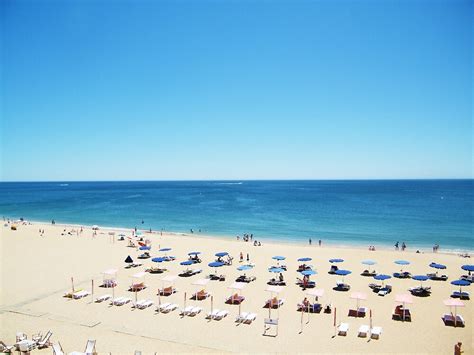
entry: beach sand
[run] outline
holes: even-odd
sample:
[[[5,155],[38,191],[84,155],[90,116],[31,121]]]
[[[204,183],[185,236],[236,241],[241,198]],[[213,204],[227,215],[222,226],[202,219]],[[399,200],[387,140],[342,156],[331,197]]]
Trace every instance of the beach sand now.
[[[115,296],[127,296],[134,299],[135,295],[127,290],[132,280],[130,276],[155,263],[144,259],[144,267],[125,269],[124,259],[129,255],[135,260],[141,252],[127,246],[127,241],[113,241],[106,230],[100,229],[95,238],[90,228],[86,228],[80,236],[60,235],[65,227],[57,225],[34,224],[20,225],[15,232],[8,227],[1,227],[1,248],[0,339],[8,344],[15,343],[15,334],[20,331],[30,334],[52,330],[52,342],[60,342],[65,352],[83,351],[88,339],[96,339],[98,352],[129,353],[140,350],[144,353],[163,352],[300,352],[327,353],[401,353],[452,354],[455,342],[462,341],[465,354],[473,354],[472,331],[473,311],[472,300],[463,301],[466,306],[457,310],[466,320],[466,328],[445,326],[441,317],[450,310],[443,303],[457,287],[448,283],[465,273],[460,267],[473,261],[456,255],[406,252],[386,250],[369,251],[365,249],[320,247],[313,240],[313,246],[266,243],[260,247],[241,241],[207,237],[196,234],[191,235],[144,233],[144,237],[152,240],[151,256],[158,256],[159,247],[172,247],[170,254],[177,257],[176,261],[158,264],[170,270],[163,274],[147,274],[144,279],[148,287],[137,294],[139,299],[151,299],[157,304],[157,289],[162,287],[161,278],[165,275],[176,275],[186,268],[178,263],[187,259],[187,252],[201,250],[203,262],[195,266],[203,269],[203,273],[187,278],[178,278],[175,283],[178,292],[170,297],[161,297],[162,302],[173,302],[183,306],[185,291],[187,295],[187,305],[197,304],[203,308],[203,312],[194,317],[180,318],[178,310],[168,314],[156,314],[154,306],[143,310],[137,310],[128,305],[111,307],[108,303],[92,303],[91,296],[78,300],[64,298],[63,293],[71,290],[71,276],[77,289],[91,290],[91,279],[95,282],[94,297],[113,291],[97,287],[102,281],[102,271],[112,268],[118,269],[118,285],[115,289]],[[374,259],[379,263],[372,268],[381,273],[391,274],[401,268],[393,260],[404,259],[412,262],[405,269],[416,275],[436,271],[428,266],[433,261],[447,265],[447,270],[440,270],[449,275],[449,281],[428,281],[424,284],[432,287],[432,296],[425,298],[413,297],[414,302],[411,306],[412,322],[395,321],[390,318],[395,306],[395,294],[408,293],[407,289],[420,283],[410,279],[391,279],[386,282],[393,285],[393,292],[382,298],[369,289],[368,284],[376,280],[359,275],[366,267],[360,263],[365,259]],[[310,257],[318,274],[311,277],[325,292],[319,301],[324,305],[330,302],[337,310],[337,323],[347,322],[350,326],[347,336],[335,336],[334,314],[305,314],[301,334],[301,313],[296,311],[296,305],[304,299],[305,292],[295,285],[297,275],[298,257]],[[273,310],[272,317],[279,317],[278,337],[263,336],[264,318],[268,317],[268,310],[262,307],[270,295],[266,292],[267,282],[273,275],[268,272],[268,267],[277,264],[272,255],[285,255],[288,271],[284,273],[287,284],[280,296],[286,301],[279,311]],[[216,272],[226,274],[226,282],[212,281],[205,287],[213,296],[214,308],[229,310],[230,314],[221,321],[210,321],[204,318],[211,306],[211,300],[197,301],[189,300],[191,294],[199,289],[191,283],[215,271],[206,265],[215,259],[214,253],[227,250],[234,258],[234,265],[221,267]],[[240,252],[250,255],[250,261],[257,266],[246,274],[258,277],[243,289],[242,312],[257,312],[257,319],[250,325],[234,323],[240,307],[224,304],[225,299],[233,292],[228,287],[242,273],[237,270]],[[356,337],[359,325],[371,323],[369,317],[361,318],[348,317],[348,310],[355,307],[356,301],[350,298],[351,293],[358,291],[367,294],[367,300],[360,302],[372,311],[372,324],[384,328],[379,340]],[[338,292],[331,289],[341,277],[327,274],[330,267],[329,259],[338,257],[346,260],[338,267],[354,271],[344,279],[352,286],[350,292]],[[34,352],[51,353],[51,348]],[[43,238],[38,234],[39,229],[45,229]]]

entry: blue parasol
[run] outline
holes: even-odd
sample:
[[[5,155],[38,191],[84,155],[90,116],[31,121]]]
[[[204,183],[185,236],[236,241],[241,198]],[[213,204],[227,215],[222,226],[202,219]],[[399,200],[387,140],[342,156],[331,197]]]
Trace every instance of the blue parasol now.
[[[227,253],[229,252],[218,252],[220,253],[216,253],[215,256],[219,257],[223,257],[229,254]]]
[[[151,261],[155,262],[160,263],[165,261],[165,259],[161,257],[156,257],[151,259],[153,260]]]
[[[221,267],[225,265],[223,262],[219,262],[215,261],[216,262],[212,262],[207,265],[210,267]]]
[[[159,248],[159,252],[165,252],[173,250],[170,248],[161,248],[160,250]]]
[[[457,286],[469,286],[472,284],[469,281],[461,279],[452,281],[451,280],[451,284]]]
[[[194,255],[198,255],[202,253],[198,251],[193,251],[195,252],[189,252],[188,254],[189,256]]]
[[[411,278],[418,281],[425,281],[429,279],[429,277],[425,275],[416,275]]]
[[[194,264],[194,262],[190,260],[185,260],[187,261],[180,262],[180,265],[190,265]]]
[[[248,270],[254,268],[250,265],[242,265],[238,267],[237,266],[237,270],[242,271]]]
[[[337,263],[344,262],[344,259],[336,258],[334,259],[330,259],[329,262],[332,263]]]
[[[446,266],[445,265],[433,262],[429,264],[430,267],[438,269],[446,269]]]
[[[277,267],[272,267],[268,269],[269,272],[276,273],[281,273],[285,271],[284,269]]]
[[[409,261],[403,260],[397,260],[393,262],[399,265],[409,265],[410,263]]]
[[[353,273],[351,271],[342,269],[338,269],[340,270],[336,270],[335,273],[335,274],[343,276]]]
[[[282,256],[273,256],[272,259],[276,260],[281,261],[286,259],[286,257]]]
[[[151,250],[151,247],[149,246],[142,246],[138,249],[141,250],[143,251],[144,250]]]
[[[313,270],[309,269],[310,270],[305,270],[300,272],[302,275],[307,276],[313,275],[317,274],[317,272]]]
[[[299,262],[307,262],[312,260],[312,258],[307,257],[303,257],[296,260]]]
[[[365,265],[375,265],[377,262],[373,260],[363,260],[361,263]]]
[[[473,272],[474,270],[474,265],[463,265],[461,268],[466,271]]]

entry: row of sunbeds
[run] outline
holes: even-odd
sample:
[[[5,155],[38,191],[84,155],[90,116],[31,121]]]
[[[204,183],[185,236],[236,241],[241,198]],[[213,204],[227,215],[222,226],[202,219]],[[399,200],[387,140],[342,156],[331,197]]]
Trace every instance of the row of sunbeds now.
[[[376,326],[371,328],[367,325],[361,325],[359,328],[358,333],[358,337],[367,337],[370,332],[370,337],[373,339],[378,339],[380,336],[382,332],[382,327]],[[347,323],[340,323],[337,329],[338,333],[338,335],[345,336],[346,336],[349,330],[349,324]]]

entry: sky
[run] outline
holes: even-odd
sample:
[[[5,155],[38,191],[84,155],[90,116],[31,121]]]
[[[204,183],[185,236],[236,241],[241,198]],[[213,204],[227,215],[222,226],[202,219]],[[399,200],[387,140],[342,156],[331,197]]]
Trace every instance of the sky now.
[[[0,2],[1,42],[1,72],[0,181],[276,179],[387,179],[410,178],[473,178],[473,2],[457,0],[365,1],[242,0],[98,1],[94,0],[46,1],[5,0]]]

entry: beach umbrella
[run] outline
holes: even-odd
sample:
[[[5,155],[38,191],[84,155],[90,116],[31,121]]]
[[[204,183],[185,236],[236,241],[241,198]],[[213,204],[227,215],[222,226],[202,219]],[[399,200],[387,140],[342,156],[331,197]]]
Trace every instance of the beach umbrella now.
[[[187,261],[180,262],[180,265],[185,265],[185,266],[194,264],[193,261],[189,260],[185,260]]]
[[[282,256],[273,256],[272,259],[276,260],[281,261],[286,259],[286,257]]]
[[[312,260],[312,258],[308,257],[303,257],[296,260],[299,262],[307,262]]]
[[[154,262],[160,263],[165,261],[166,260],[162,257],[157,257],[150,259]]]
[[[463,307],[465,306],[463,302],[457,299],[446,299],[448,300],[444,300],[443,302],[445,305],[450,307],[450,311],[452,306],[453,307],[455,308],[454,319],[454,324],[456,328],[457,318],[457,307]]]
[[[429,264],[430,267],[438,269],[446,269],[446,266],[445,265],[433,262]]]
[[[405,304],[412,304],[413,302],[413,298],[408,294],[397,294],[395,297],[395,301],[398,302],[402,303],[403,307],[403,318],[402,316],[403,322],[405,319]]]
[[[219,262],[215,261],[216,262],[212,262],[207,265],[210,267],[216,268],[216,275],[217,273],[217,268],[220,267],[224,266],[225,264],[223,262]]]
[[[384,284],[384,280],[390,279],[391,277],[390,275],[382,274],[378,274],[374,276],[374,279],[377,280],[381,280],[382,282],[382,287]]]
[[[365,300],[367,299],[367,295],[365,293],[359,292],[355,292],[351,294],[350,298],[352,299],[356,299],[357,301],[357,312],[359,308],[359,304],[360,300]]]
[[[198,255],[202,253],[198,251],[192,251],[194,252],[189,252],[188,254],[189,256],[194,255]]]
[[[309,269],[310,270],[304,270],[300,272],[301,274],[305,276],[309,276],[317,274],[317,272],[313,270]]]
[[[252,269],[254,267],[251,265],[242,265],[238,267],[237,266],[237,270],[242,271],[244,271]]]
[[[351,274],[352,272],[348,270],[340,269],[335,271],[335,274],[342,276],[343,278],[342,280],[344,284],[344,276]]]
[[[285,271],[284,269],[277,267],[272,267],[268,269],[269,272],[276,273],[281,273]]]
[[[228,252],[219,252],[214,255],[218,257],[223,257],[229,255]]]
[[[463,279],[461,279],[457,280],[451,281],[451,284],[460,287],[460,293],[462,292],[461,287],[464,286],[469,286],[472,284],[468,281]]]
[[[132,262],[133,264],[133,260],[130,255],[128,256],[127,257],[124,262],[127,263],[131,264]]]
[[[373,260],[367,259],[369,260],[363,260],[361,263],[365,265],[375,265],[377,262]]]
[[[329,259],[329,262],[332,263],[337,263],[344,262],[344,259],[336,258],[332,259]]]
[[[144,250],[151,250],[151,247],[149,246],[142,246],[138,248],[140,249],[139,250],[143,251]]]
[[[461,268],[464,270],[470,272],[468,273],[473,272],[474,272],[474,265],[472,265],[466,264],[468,265],[463,265]]]
[[[163,248],[159,249],[159,252],[165,252],[170,251],[173,249],[171,248],[165,247],[167,248]]]
[[[416,275],[411,278],[418,281],[420,281],[420,286],[421,284],[420,288],[421,286],[422,288],[422,282],[428,280],[429,278],[428,276],[424,275]]]
[[[403,266],[409,265],[410,263],[409,261],[403,260],[397,260],[395,261],[394,262],[394,263],[402,266],[402,270],[403,270]]]

